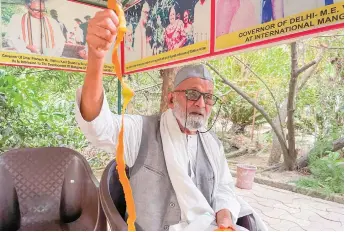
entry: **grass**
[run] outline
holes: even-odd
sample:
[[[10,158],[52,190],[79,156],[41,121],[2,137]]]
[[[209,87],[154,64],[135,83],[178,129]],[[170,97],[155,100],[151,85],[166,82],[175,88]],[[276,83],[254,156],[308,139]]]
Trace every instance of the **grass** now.
[[[328,194],[334,193],[344,195],[344,157],[338,152],[331,152],[331,147],[329,141],[319,141],[311,152],[309,159],[309,167],[312,175],[309,177],[304,177],[297,181],[295,185],[302,187],[311,188],[319,191]]]

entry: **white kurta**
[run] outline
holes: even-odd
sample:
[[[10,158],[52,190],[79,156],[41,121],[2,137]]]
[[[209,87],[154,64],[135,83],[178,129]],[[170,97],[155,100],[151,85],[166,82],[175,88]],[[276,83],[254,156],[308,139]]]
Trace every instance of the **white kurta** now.
[[[41,20],[36,18],[31,17],[31,23],[32,31],[31,29],[32,38],[32,42],[35,47],[39,52],[41,49],[41,43],[43,46],[43,55],[54,56],[61,57],[64,47],[65,43],[65,38],[62,33],[59,24],[53,19],[47,16],[48,19],[52,28],[52,35],[54,39],[55,47],[47,47],[45,35],[41,29]],[[7,34],[10,46],[12,46],[17,52],[22,53],[31,53],[31,51],[26,48],[29,44],[29,40],[27,38],[23,39],[22,26],[22,22],[23,14],[17,14],[13,15],[8,26],[8,30]],[[28,36],[27,25],[25,22],[25,29],[26,37]],[[50,31],[48,35],[50,38]],[[49,28],[47,24],[48,31]]]

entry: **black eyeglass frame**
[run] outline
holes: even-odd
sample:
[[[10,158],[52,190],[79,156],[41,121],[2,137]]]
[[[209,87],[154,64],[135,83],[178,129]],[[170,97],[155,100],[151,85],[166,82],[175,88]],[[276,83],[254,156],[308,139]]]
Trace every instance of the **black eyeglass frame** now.
[[[205,104],[213,106],[216,104],[219,99],[218,97],[213,94],[207,93],[203,93],[197,90],[193,89],[188,89],[184,90],[176,90],[173,92],[184,92],[187,99],[187,100],[192,101],[197,101],[199,100],[202,95],[205,103]],[[190,93],[196,93],[198,94],[197,99],[192,99],[189,94]],[[213,103],[210,103],[208,100],[208,99],[212,101],[213,99]]]

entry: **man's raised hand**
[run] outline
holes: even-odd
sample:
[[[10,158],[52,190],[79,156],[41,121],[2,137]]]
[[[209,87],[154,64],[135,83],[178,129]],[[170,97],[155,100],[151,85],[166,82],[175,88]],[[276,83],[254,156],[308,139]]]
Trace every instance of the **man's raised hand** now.
[[[105,55],[109,50],[111,46],[114,42],[116,38],[117,32],[117,27],[119,23],[119,19],[114,11],[109,9],[107,9],[96,13],[95,17],[90,20],[88,26],[88,30],[86,39],[89,47],[89,58],[104,59]]]

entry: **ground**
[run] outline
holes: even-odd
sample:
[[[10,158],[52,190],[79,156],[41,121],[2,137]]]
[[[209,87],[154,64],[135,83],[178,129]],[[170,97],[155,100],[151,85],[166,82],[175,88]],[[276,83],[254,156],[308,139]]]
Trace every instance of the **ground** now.
[[[269,153],[265,152],[267,153],[262,153],[258,155],[254,153],[255,154],[249,154],[242,156],[234,158],[229,159],[229,166],[231,170],[236,171],[236,165],[239,164],[248,164],[253,165],[257,167],[256,177],[262,177],[269,178],[278,182],[287,183],[292,183],[302,177],[306,175],[306,174],[301,172],[295,171],[287,171],[283,172],[277,171],[269,171],[261,172],[268,167],[267,163],[269,155]]]
[[[315,198],[295,193],[288,191],[254,183],[252,190],[247,190],[236,188],[237,194],[250,204],[265,222],[269,230],[276,231],[302,231],[306,230],[311,231],[344,231],[344,205]]]
[[[288,184],[294,186],[297,180],[302,179],[300,178],[310,176],[310,172],[307,167],[297,171],[286,171],[282,172],[279,170],[271,170],[267,171],[269,158],[271,150],[271,139],[272,134],[270,125],[265,124],[252,130],[251,126],[247,126],[244,132],[237,134],[231,133],[231,128],[223,131],[218,128],[217,133],[223,144],[225,153],[227,157],[230,169],[232,170],[232,173],[236,172],[237,164],[243,164],[252,165],[257,168],[256,174],[256,178],[264,178],[279,183],[287,185]],[[307,134],[297,131],[295,136],[296,141],[297,159],[303,155],[308,153],[314,145],[316,139],[315,135]],[[339,199],[344,197],[340,194],[332,194]],[[283,162],[283,157],[281,157],[281,162]],[[319,194],[317,193],[313,195]]]

